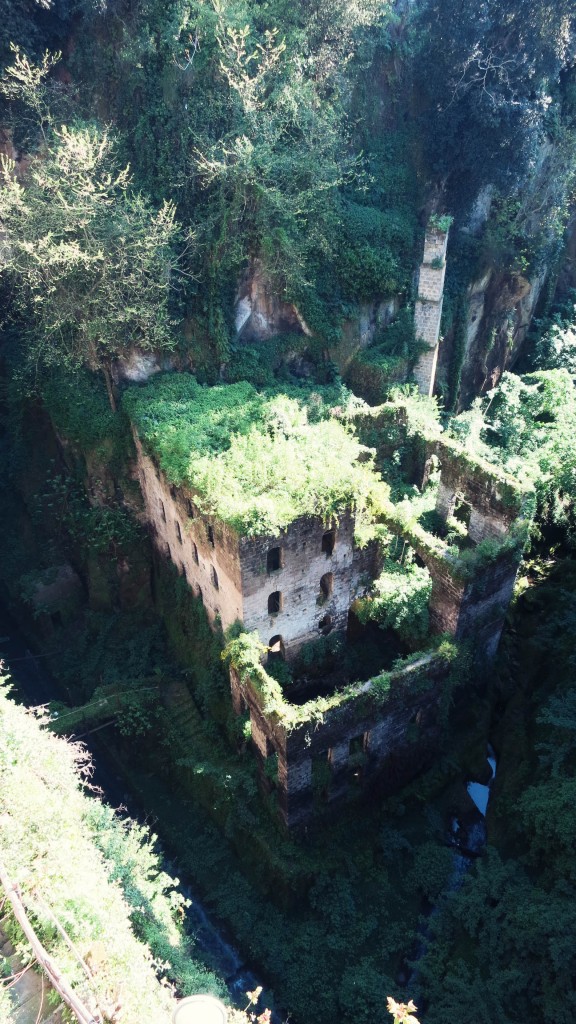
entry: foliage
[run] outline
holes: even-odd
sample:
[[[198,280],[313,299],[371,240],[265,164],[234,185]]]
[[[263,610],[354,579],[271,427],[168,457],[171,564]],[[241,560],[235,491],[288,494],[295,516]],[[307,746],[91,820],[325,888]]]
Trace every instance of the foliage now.
[[[576,469],[573,440],[576,423],[576,404],[572,379],[567,369],[534,372],[520,377],[511,373],[504,374],[499,385],[483,399],[476,402],[470,412],[454,420],[451,429],[483,458],[504,467],[506,472],[535,485],[540,523],[561,526],[570,542],[573,535],[573,508],[576,495]]]
[[[31,322],[27,337],[31,362],[73,368],[84,365],[94,370],[108,367],[112,358],[134,346],[147,350],[173,348],[174,342],[168,309],[168,291],[177,264],[175,251],[177,232],[173,205],[166,201],[157,212],[132,188],[128,168],[119,168],[111,132],[91,124],[77,121],[57,128],[53,124],[43,125],[42,147],[32,160],[24,188],[15,176],[13,164],[3,156],[1,169],[0,214],[9,242],[4,251],[4,273],[9,273],[21,308]],[[7,71],[9,84],[28,102],[27,91],[35,98],[50,67],[37,68],[17,52],[15,65]]]
[[[432,583],[428,569],[406,559],[403,563],[387,558],[381,574],[374,583],[371,595],[358,603],[358,618],[363,622],[374,618],[384,629],[392,627],[409,647],[414,650],[422,647],[427,637],[429,625],[428,606]]]
[[[574,302],[574,293],[572,292],[567,300],[559,306],[550,310],[548,316],[540,320],[534,320],[531,326],[531,345],[527,357],[533,368],[546,370],[565,369],[573,376],[576,372],[576,335],[575,331],[576,309]]]
[[[111,455],[124,456],[129,446],[129,425],[124,417],[113,415],[101,377],[82,367],[73,372],[65,370],[61,367],[55,367],[41,380],[41,393],[43,401],[56,430],[82,452],[86,453],[96,450],[105,454],[107,461],[111,462]]]
[[[184,966],[183,936],[175,921],[184,902],[174,889],[174,881],[159,870],[158,860],[152,849],[154,840],[144,829],[116,819],[114,813],[83,794],[79,772],[86,776],[86,759],[80,749],[41,730],[39,722],[9,701],[4,690],[0,697],[3,742],[0,747],[3,781],[1,799],[2,847],[8,870],[19,886],[41,937],[70,982],[109,1016],[118,1001],[126,1021],[136,1022],[152,1012],[156,1021],[168,1021],[173,1003],[167,988],[160,987],[154,973],[173,974],[169,962],[154,963],[151,955],[165,957],[173,946],[178,967]],[[99,963],[88,984],[75,950],[79,950],[84,958]],[[75,945],[71,948],[54,926],[54,914]],[[212,981],[198,968],[195,978],[196,986]],[[146,925],[142,914],[143,900],[147,901]]]
[[[379,405],[387,399],[394,387],[406,379],[409,369],[418,357],[421,348],[415,337],[413,311],[410,306],[401,311],[393,323],[379,331],[373,344],[356,355],[346,373],[346,380],[353,391],[372,405]]]
[[[553,9],[544,1],[536,3],[520,0],[504,5],[496,0],[488,0],[480,5],[456,0],[427,0],[418,11],[418,58],[415,64],[417,87],[422,107],[421,126],[424,135],[429,167],[448,194],[448,205],[459,212],[472,202],[487,183],[500,189],[504,195],[512,194],[527,177],[535,148],[560,115],[559,84],[569,65],[568,49],[563,42],[574,30],[575,9],[572,0],[564,0]]]
[[[259,394],[247,383],[209,388],[200,387],[193,377],[180,375],[156,379],[144,388],[130,390],[123,401],[146,447],[157,459],[171,481],[192,487],[201,508],[233,526],[240,533],[250,535],[275,535],[300,515],[321,515],[327,522],[353,507],[359,517],[369,515],[375,489],[382,486],[373,470],[369,450],[363,447],[349,428],[331,416],[321,390]]]

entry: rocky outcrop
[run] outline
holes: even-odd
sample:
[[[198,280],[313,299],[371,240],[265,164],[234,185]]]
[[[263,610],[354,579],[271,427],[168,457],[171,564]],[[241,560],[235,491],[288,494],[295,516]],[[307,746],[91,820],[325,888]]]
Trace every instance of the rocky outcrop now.
[[[264,341],[280,334],[298,333],[310,336],[312,333],[296,306],[279,298],[264,271],[260,261],[252,260],[238,290],[235,305],[235,325],[238,338],[245,342]]]

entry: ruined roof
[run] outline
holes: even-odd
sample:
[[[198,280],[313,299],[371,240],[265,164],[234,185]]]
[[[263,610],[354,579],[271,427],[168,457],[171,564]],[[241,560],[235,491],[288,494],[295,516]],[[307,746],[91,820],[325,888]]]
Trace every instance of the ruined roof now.
[[[333,415],[333,406],[339,402],[339,414],[348,396],[338,388],[296,388],[259,392],[247,382],[209,387],[201,385],[190,374],[170,374],[156,378],[145,386],[128,389],[124,403],[146,450],[156,459],[170,482],[190,488],[201,510],[218,517],[244,535],[276,535],[301,515],[319,515],[327,520],[351,508],[365,514],[374,491],[384,486],[373,467],[373,451],[360,443],[352,428]]]

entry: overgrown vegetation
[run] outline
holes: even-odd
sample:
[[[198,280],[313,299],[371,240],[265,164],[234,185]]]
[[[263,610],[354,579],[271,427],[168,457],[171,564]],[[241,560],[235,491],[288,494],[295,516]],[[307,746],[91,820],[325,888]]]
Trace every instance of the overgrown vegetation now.
[[[223,990],[218,980],[193,960],[192,946],[178,923],[186,903],[176,888],[179,883],[163,872],[154,849],[156,839],[148,830],[120,817],[96,799],[85,794],[82,783],[90,777],[89,762],[81,748],[51,735],[33,716],[9,701],[5,685],[0,693],[2,787],[0,825],[3,859],[13,881],[17,884],[39,936],[69,981],[89,1005],[111,1019],[120,1007],[124,1019],[134,1024],[152,1012],[156,1021],[168,1021],[175,1002],[169,986],[159,984],[158,977],[169,979],[182,993],[209,989],[220,994]],[[32,958],[15,922],[10,922],[9,931],[26,961]]]
[[[343,513],[346,508],[355,508],[359,520],[369,515],[377,491],[386,490],[372,468],[369,450],[361,445],[349,427],[330,415],[330,400],[341,400],[340,412],[345,413],[351,398],[344,392],[314,390],[260,394],[248,383],[208,388],[200,386],[192,376],[170,375],[127,393],[123,401],[147,449],[158,461],[170,481],[191,487],[202,509],[231,525],[242,535],[274,535],[301,515],[321,515],[327,522]]]
[[[499,373],[516,354],[515,311],[538,276],[550,271],[542,296],[550,299],[574,185],[575,147],[574,0],[391,3],[182,0],[40,2],[8,0],[0,26],[2,80],[0,143],[5,154],[0,194],[2,307],[6,328],[6,389],[1,411],[1,574],[7,596],[38,638],[64,691],[53,705],[60,728],[97,728],[150,811],[159,815],[184,864],[249,957],[272,978],[282,1004],[301,1022],[384,1020],[388,991],[424,1006],[425,1024],[444,1024],[463,1018],[546,1024],[573,1011],[573,572],[576,495],[573,302],[546,308],[524,347],[525,377]],[[426,444],[448,454],[471,481],[492,466],[499,495],[509,509],[537,510],[531,548],[546,562],[528,567],[493,686],[481,688],[468,660],[455,659],[445,693],[446,755],[396,798],[374,793],[362,807],[362,828],[353,794],[336,821],[298,843],[279,833],[273,821],[275,766],[270,763],[262,795],[248,751],[249,724],[232,716],[220,637],[210,630],[200,601],[153,552],[136,520],[140,501],[130,468],[130,418],[169,480],[191,487],[203,511],[217,514],[244,535],[279,533],[297,515],[336,516],[353,505],[363,541],[395,531],[379,581],[359,610],[415,647],[425,641],[429,578],[408,550],[442,562],[458,584],[525,546],[525,527],[472,547],[456,520],[438,537],[434,484],[416,486]],[[113,935],[140,959],[134,972],[117,959],[133,985],[134,1014],[161,1018],[169,1006],[126,922],[184,992],[216,983],[204,975],[169,914],[180,909],[145,833],[78,794],[64,748],[1,699],[10,745],[2,771],[11,829],[6,838],[33,877],[66,845],[25,823],[61,819],[73,878],[59,869],[39,879],[58,896],[57,911],[78,941]],[[444,404],[454,410],[476,385],[490,392],[456,419],[401,389],[419,350],[413,336],[411,302],[424,222],[447,228],[452,213],[443,330],[451,347],[438,379]],[[481,775],[489,728],[500,759],[487,850],[459,889],[449,892],[454,863],[445,824],[467,805],[462,779]],[[291,703],[289,672],[260,665],[261,647],[245,634],[230,641],[228,654],[287,728],[306,728],[359,697],[354,685],[302,705]],[[290,330],[237,335],[234,303],[258,283],[263,309],[290,309]],[[136,351],[185,371],[121,393],[120,365]],[[304,676],[345,665],[354,680],[357,663],[328,636],[300,653]],[[62,570],[77,581],[72,598],[44,606],[36,597]],[[421,994],[403,988],[421,938],[420,914],[439,901],[416,972]],[[477,352],[470,341],[469,284],[483,277],[481,324]],[[373,699],[387,703],[402,668],[372,670]],[[127,907],[114,894],[92,913],[91,894],[111,878],[127,893]],[[339,384],[336,361],[355,395],[382,409],[369,410]],[[383,310],[401,308],[395,323],[376,331]],[[51,744],[49,773],[38,764],[45,742]],[[326,781],[320,770],[313,778],[318,802]],[[552,557],[565,559],[546,581]],[[38,911],[48,941],[57,940]]]

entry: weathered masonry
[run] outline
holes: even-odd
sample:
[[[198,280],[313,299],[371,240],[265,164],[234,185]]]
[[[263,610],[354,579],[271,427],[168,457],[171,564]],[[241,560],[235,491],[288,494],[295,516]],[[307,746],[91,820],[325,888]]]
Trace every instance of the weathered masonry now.
[[[306,825],[320,804],[329,806],[376,775],[381,786],[392,790],[416,774],[437,750],[443,697],[453,684],[451,661],[460,640],[471,644],[478,659],[490,658],[496,651],[523,547],[523,508],[526,495],[520,486],[498,468],[470,455],[458,442],[445,436],[437,425],[424,428],[410,422],[410,408],[400,400],[355,414],[354,423],[358,444],[352,456],[358,462],[375,455],[384,475],[392,457],[401,451],[403,480],[417,484],[420,493],[432,473],[437,485],[436,506],[431,518],[419,522],[409,503],[393,503],[375,468],[370,470],[379,481],[377,517],[397,546],[427,568],[432,582],[429,603],[430,633],[452,637],[435,652],[433,642],[401,663],[371,679],[327,691],[324,679],[314,692],[306,682],[307,703],[292,702],[274,677],[274,659],[295,660],[302,645],[337,631],[344,637],[354,599],[367,593],[381,570],[381,558],[374,540],[361,550],[355,545],[352,503],[326,522],[320,515],[298,515],[276,534],[263,535],[261,520],[255,523],[255,536],[241,533],[217,515],[201,512],[202,498],[190,485],[172,485],[135,433],[138,470],[148,520],[159,552],[175,564],[204,605],[212,625],[241,622],[245,632],[229,646],[232,699],[236,713],[249,712],[253,748],[260,764],[263,787],[274,790],[282,819],[288,828]]]
[[[304,825],[313,817],[319,806],[335,803],[355,788],[378,776],[388,792],[398,788],[416,774],[434,753],[438,742],[438,707],[449,673],[449,664],[441,656],[428,654],[402,669],[348,689],[329,698],[299,706],[290,705],[261,665],[255,664],[248,668],[231,664],[232,700],[238,715],[247,707],[250,714],[252,742],[260,767],[263,786],[275,789],[281,818],[288,829]],[[275,777],[264,768],[271,758],[278,764]]]
[[[276,537],[244,537],[216,517],[200,514],[196,496],[189,488],[172,486],[152,458],[147,456],[136,434],[139,478],[147,515],[158,550],[175,564],[197,596],[201,597],[211,624],[219,619],[224,629],[240,620],[248,632],[257,631],[263,643],[289,658],[306,642],[335,631],[345,631],[350,604],[373,577],[373,547],[360,551],[354,544],[354,517],[350,511],[328,524],[319,517],[299,517]]]
[[[443,696],[454,683],[447,654],[422,652],[419,658],[373,679],[300,705],[291,703],[258,659],[231,658],[231,691],[236,713],[249,712],[253,745],[261,770],[262,786],[275,791],[282,820],[289,829],[307,824],[322,805],[330,805],[377,775],[382,788],[393,791],[414,776],[434,755],[438,743]],[[437,437],[427,439],[413,435],[413,451],[408,453],[412,477],[423,482],[433,463],[441,468],[436,507],[436,534],[404,519],[402,507],[391,504],[382,510],[382,519],[391,531],[406,542],[430,571],[432,586],[429,606],[431,632],[470,642],[479,659],[491,658],[496,651],[523,547],[522,512],[526,495],[518,485],[492,466],[472,458],[454,441]],[[384,435],[392,418],[396,433],[406,419],[403,407],[390,405],[374,410],[365,418],[364,429]],[[441,534],[457,521],[463,549],[459,555]],[[272,758],[278,763],[276,772],[266,767]]]
[[[429,226],[425,238],[423,260],[419,274],[418,292],[414,314],[416,338],[428,347],[420,356],[414,369],[414,376],[421,393],[429,396],[433,394],[437,360],[438,356],[440,327],[442,311],[448,232]]]

